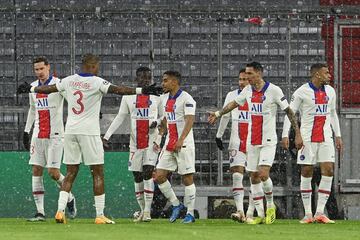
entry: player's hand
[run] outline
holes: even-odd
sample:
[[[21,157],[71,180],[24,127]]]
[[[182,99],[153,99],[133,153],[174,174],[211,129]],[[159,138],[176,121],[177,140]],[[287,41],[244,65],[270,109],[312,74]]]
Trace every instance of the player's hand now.
[[[179,139],[176,143],[174,148],[174,152],[180,152],[182,147],[183,147],[183,140]]]
[[[217,115],[216,117],[215,112],[208,112],[209,114],[208,118],[208,122],[212,125],[215,124],[217,120]]]
[[[29,133],[25,132],[24,131],[23,138],[23,144],[25,149],[29,151],[30,149],[30,138]]]
[[[150,127],[148,128],[153,129],[157,127],[157,121],[153,121],[150,126]]]
[[[161,150],[160,146],[154,142],[153,149],[154,152],[159,153]]]
[[[344,149],[342,138],[340,137],[336,137],[335,140],[336,149],[341,153],[343,152],[343,147]]]
[[[220,149],[218,150],[222,150],[220,151],[224,150],[224,148],[223,143],[221,138],[215,138],[216,143],[218,148]]]
[[[19,85],[17,89],[17,94],[30,93],[30,90],[32,86],[26,82],[24,83]]]
[[[303,146],[303,142],[301,134],[296,134],[295,137],[295,146],[297,149],[301,149]]]
[[[111,142],[106,139],[102,136],[101,138],[102,140],[103,146],[105,150],[109,150],[110,148],[110,146]]]
[[[283,137],[281,143],[281,145],[284,149],[288,150],[289,148],[289,138],[287,137]]]
[[[163,92],[163,91],[162,87],[156,87],[156,86],[155,82],[154,84],[142,88],[142,94],[149,95],[154,95],[158,96],[162,94]]]

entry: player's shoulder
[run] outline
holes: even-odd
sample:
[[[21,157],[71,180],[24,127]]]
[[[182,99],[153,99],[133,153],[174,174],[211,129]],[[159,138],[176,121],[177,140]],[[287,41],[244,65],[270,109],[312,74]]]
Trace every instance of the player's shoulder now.
[[[181,96],[185,99],[192,99],[190,100],[194,101],[193,97],[187,92],[183,90],[182,91],[182,92],[180,96]]]
[[[268,89],[271,93],[275,94],[275,95],[283,92],[283,90],[279,86],[269,82]]]
[[[39,84],[39,80],[36,80],[32,82],[29,84],[32,86],[38,86]]]
[[[328,92],[334,93],[334,95],[336,91],[335,90],[331,85],[325,85],[324,88],[325,86],[325,91]]]

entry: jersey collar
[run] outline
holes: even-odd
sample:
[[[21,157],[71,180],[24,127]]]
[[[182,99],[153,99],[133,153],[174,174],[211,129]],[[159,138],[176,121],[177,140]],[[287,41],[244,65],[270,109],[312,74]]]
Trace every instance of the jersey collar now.
[[[179,98],[179,96],[182,92],[182,91],[180,88],[174,96],[171,96],[169,92],[169,94],[169,99],[176,99],[178,96]]]
[[[82,77],[90,77],[95,76],[93,74],[89,73],[79,73],[78,75]]]
[[[311,82],[309,82],[310,89],[311,87],[315,92],[320,90],[325,91],[325,86],[324,85],[319,88],[315,88],[317,87]]]
[[[265,81],[265,83],[263,87],[259,92],[263,93],[264,94],[268,87],[269,87],[270,83],[271,82]],[[252,86],[252,90],[256,92],[257,92],[255,88],[253,87]]]
[[[38,86],[47,85],[49,84],[52,79],[52,75],[51,74],[47,80],[46,80],[44,84],[43,83],[42,85],[40,80],[38,80]]]

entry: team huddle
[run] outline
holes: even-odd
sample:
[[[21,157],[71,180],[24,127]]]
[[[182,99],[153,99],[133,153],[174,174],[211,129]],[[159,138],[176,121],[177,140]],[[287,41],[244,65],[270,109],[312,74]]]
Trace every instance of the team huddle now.
[[[136,198],[140,208],[140,213],[134,221],[139,222],[151,222],[151,205],[154,197],[154,181],[173,207],[169,221],[174,222],[179,218],[180,212],[186,209],[186,214],[181,223],[195,223],[194,213],[196,194],[196,189],[193,176],[195,172],[195,146],[192,128],[195,120],[196,103],[190,94],[181,89],[181,74],[176,71],[165,71],[162,76],[162,88],[151,84],[152,76],[150,68],[141,67],[136,70],[136,88],[114,85],[98,76],[99,66],[99,57],[88,53],[82,60],[82,72],[60,79],[50,75],[50,65],[44,57],[34,59],[33,66],[37,80],[31,84],[23,83],[18,88],[17,93],[29,93],[30,107],[24,134],[24,145],[30,152],[30,164],[33,170],[32,183],[33,194],[37,212],[30,221],[45,221],[44,200],[43,168],[47,168],[50,176],[57,182],[60,189],[57,212],[54,219],[59,223],[66,223],[65,208],[69,217],[74,218],[77,213],[75,197],[71,190],[81,162],[90,167],[93,178],[93,185],[96,213],[95,224],[111,224],[115,222],[104,215],[105,200],[104,181],[104,147],[108,146],[111,136],[123,123],[126,118],[130,118],[130,150],[128,168],[133,174]],[[336,112],[336,91],[329,85],[330,75],[326,64],[315,64],[310,67],[311,81],[303,85],[295,91],[289,105],[281,89],[273,84],[263,80],[263,69],[260,63],[252,62],[239,72],[239,88],[228,93],[222,110],[209,113],[208,120],[211,125],[221,118],[215,141],[220,150],[224,149],[221,138],[230,120],[232,125],[229,143],[229,158],[233,184],[232,189],[237,211],[230,216],[233,220],[250,224],[272,224],[276,219],[276,207],[273,200],[273,185],[270,176],[270,170],[274,160],[277,142],[276,127],[277,106],[286,113],[282,136],[282,146],[287,149],[289,145],[288,133],[291,126],[295,132],[295,145],[298,150],[298,162],[301,166],[301,192],[305,213],[300,223],[335,223],[324,214],[324,208],[331,190],[334,169],[335,153],[333,135],[334,131],[336,148],[342,151],[342,143],[339,122]],[[123,95],[119,111],[103,138],[100,135],[99,117],[102,97],[108,93]],[[311,182],[314,165],[319,162],[322,176],[318,192],[317,208],[314,216],[311,210]],[[183,203],[179,201],[168,179],[169,174],[175,171],[181,176],[185,191]],[[249,197],[249,206],[245,215],[243,177],[246,170],[250,175],[251,183]],[[68,104],[68,115],[65,128],[63,122],[63,106],[64,98]],[[65,177],[59,172],[63,152],[63,162],[67,168]],[[300,129],[295,114],[299,110],[301,121]],[[29,134],[33,123],[35,123],[31,141]],[[264,196],[266,201],[266,212],[264,206]],[[165,136],[165,144],[160,143]],[[258,217],[253,217],[255,209]]]

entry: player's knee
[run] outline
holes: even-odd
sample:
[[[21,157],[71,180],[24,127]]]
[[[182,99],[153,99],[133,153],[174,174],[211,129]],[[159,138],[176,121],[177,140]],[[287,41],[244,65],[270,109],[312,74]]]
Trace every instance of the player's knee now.
[[[136,183],[139,183],[143,181],[143,177],[141,172],[133,172],[134,180]]]
[[[182,177],[182,181],[185,186],[188,186],[193,184],[193,174],[186,174],[188,175],[183,175]]]
[[[53,179],[56,180],[58,180],[60,176],[60,174],[59,169],[49,168],[48,171],[49,176]]]
[[[154,167],[149,165],[145,165],[144,167],[143,165],[143,179],[145,180],[149,180],[151,177],[152,179]]]
[[[155,178],[155,182],[159,184],[161,184],[167,181],[167,177],[161,174],[157,173],[156,172]]]

